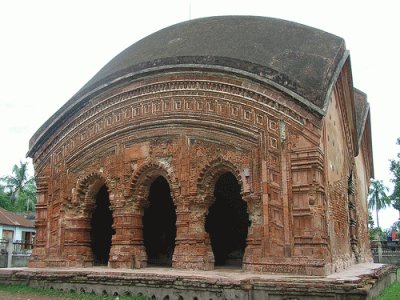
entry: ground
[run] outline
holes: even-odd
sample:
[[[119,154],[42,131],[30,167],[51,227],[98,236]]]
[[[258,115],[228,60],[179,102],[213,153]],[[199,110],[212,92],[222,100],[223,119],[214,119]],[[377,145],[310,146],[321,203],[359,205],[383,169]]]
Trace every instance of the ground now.
[[[69,298],[65,298],[57,296],[48,296],[29,294],[22,294],[10,293],[2,291],[0,291],[0,299],[3,300],[62,300],[67,299]]]

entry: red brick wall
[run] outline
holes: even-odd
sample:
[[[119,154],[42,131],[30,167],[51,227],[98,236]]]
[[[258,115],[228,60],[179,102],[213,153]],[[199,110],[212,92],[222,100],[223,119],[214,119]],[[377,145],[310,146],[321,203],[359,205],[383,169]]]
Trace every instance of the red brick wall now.
[[[317,275],[329,273],[332,253],[346,254],[346,244],[341,242],[329,245],[328,233],[335,233],[328,223],[343,222],[345,211],[333,206],[334,201],[342,201],[340,197],[326,201],[327,185],[324,150],[329,160],[331,155],[323,140],[322,120],[287,96],[268,86],[230,75],[213,73],[172,73],[152,76],[109,91],[91,100],[88,105],[65,121],[64,126],[48,138],[34,157],[35,169],[40,179],[37,213],[37,243],[30,266],[60,265],[71,266],[86,266],[94,263],[90,247],[90,221],[96,191],[103,183],[108,187],[113,214],[115,234],[113,238],[109,266],[114,267],[145,267],[147,262],[143,241],[141,218],[146,203],[150,184],[158,176],[162,176],[169,182],[177,216],[177,234],[172,267],[195,269],[213,269],[214,259],[208,235],[204,229],[205,216],[213,200],[212,192],[218,176],[226,172],[233,173],[241,186],[242,197],[247,202],[250,224],[243,264],[245,270],[264,272],[272,271]],[[328,182],[341,182],[332,177],[328,174]],[[330,209],[332,213],[328,219],[326,212]],[[325,124],[327,133],[332,130]]]

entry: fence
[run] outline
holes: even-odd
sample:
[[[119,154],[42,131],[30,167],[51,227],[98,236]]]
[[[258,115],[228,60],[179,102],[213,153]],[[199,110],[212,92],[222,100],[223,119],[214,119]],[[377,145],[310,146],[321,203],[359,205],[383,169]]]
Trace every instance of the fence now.
[[[0,239],[0,267],[23,267],[27,265],[27,262],[32,252],[33,246],[33,241],[27,241],[19,240],[12,242],[6,239]]]
[[[375,263],[394,264],[400,265],[400,245],[399,241],[372,241],[371,244],[371,252]]]

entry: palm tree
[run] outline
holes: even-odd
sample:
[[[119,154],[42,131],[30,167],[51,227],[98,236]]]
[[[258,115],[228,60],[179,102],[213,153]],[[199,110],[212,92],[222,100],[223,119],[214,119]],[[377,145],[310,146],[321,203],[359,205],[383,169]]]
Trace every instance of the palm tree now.
[[[12,171],[12,175],[7,176],[2,179],[6,182],[6,187],[10,190],[11,194],[11,198],[12,202],[15,202],[19,195],[20,194],[24,191],[25,185],[27,182],[28,173],[27,162],[24,163],[20,161],[20,166],[16,165],[13,166]]]
[[[30,177],[26,182],[24,186],[24,191],[20,195],[20,201],[25,204],[24,205],[26,209],[26,211],[34,211],[36,202],[36,186],[35,182],[34,177]]]
[[[388,206],[391,204],[390,198],[386,195],[387,190],[389,189],[385,186],[384,186],[383,182],[384,181],[372,179],[371,181],[369,193],[370,198],[369,199],[368,204],[368,208],[371,209],[375,209],[376,211],[376,215],[377,225],[378,229],[380,227],[379,222],[379,210]]]
[[[27,211],[34,210],[36,201],[36,186],[34,178],[28,174],[28,162],[20,162],[19,165],[14,165],[12,169],[12,175],[6,176],[0,178],[0,191],[3,193],[0,193],[0,206],[12,211]]]

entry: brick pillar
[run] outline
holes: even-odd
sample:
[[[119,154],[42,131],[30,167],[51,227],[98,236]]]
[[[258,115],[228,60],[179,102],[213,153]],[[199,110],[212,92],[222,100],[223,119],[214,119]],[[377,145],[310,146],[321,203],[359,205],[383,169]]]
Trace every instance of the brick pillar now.
[[[249,218],[251,223],[251,225],[248,230],[248,233],[246,241],[246,247],[243,259],[243,269],[249,271],[257,270],[257,265],[259,265],[262,260],[263,250],[263,232],[264,228],[263,225],[262,204],[261,193],[252,193],[247,195],[243,196],[243,200],[247,203],[248,207]]]
[[[361,262],[361,252],[360,245],[358,239],[358,233],[357,212],[355,203],[354,190],[354,186],[353,179],[352,175],[351,175],[348,180],[348,198],[349,218],[349,222],[350,240],[352,251],[356,260],[357,263]]]
[[[63,256],[66,261],[67,266],[82,267],[87,267],[93,265],[93,255],[91,247],[90,228],[90,217],[74,216],[65,216],[65,222],[64,249]]]
[[[48,196],[48,177],[42,176],[37,176],[36,180],[37,184],[37,199],[36,208],[35,229],[36,227],[35,244],[32,253],[27,266],[34,268],[41,267],[47,267],[46,260],[48,250],[46,246],[47,236],[47,214],[48,206],[47,208]]]
[[[178,207],[177,208],[177,230],[176,243],[173,258],[173,268],[200,270],[210,270],[214,268],[214,258],[211,247],[211,243],[208,235],[205,231],[205,217],[207,210],[205,204],[196,204],[190,200]],[[190,211],[189,208],[189,203],[193,203],[190,206]]]
[[[112,238],[112,246],[110,252],[109,266],[112,268],[142,268],[147,266],[147,258],[145,248],[143,242],[143,234],[142,215],[141,210],[124,207],[114,209],[113,215],[114,221],[113,228],[115,229],[115,233]]]

